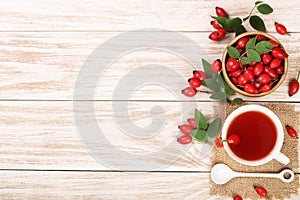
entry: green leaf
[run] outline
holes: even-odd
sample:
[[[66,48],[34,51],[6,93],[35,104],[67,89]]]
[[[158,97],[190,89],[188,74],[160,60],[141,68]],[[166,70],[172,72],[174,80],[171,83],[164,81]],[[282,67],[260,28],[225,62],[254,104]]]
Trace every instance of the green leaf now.
[[[233,90],[227,83],[224,78],[224,77],[223,73],[220,73],[220,75],[224,84],[224,88],[226,95],[232,95],[234,91]]]
[[[197,137],[196,136],[198,130],[197,129],[193,129],[193,130],[189,132],[189,135],[193,137]]]
[[[256,0],[255,5],[257,5],[263,2],[264,1],[257,1]]]
[[[197,132],[195,136],[195,138],[199,141],[203,142],[207,140],[207,135],[206,131],[202,130],[197,130]]]
[[[239,58],[240,57],[240,53],[239,52],[235,47],[229,46],[227,48],[228,53],[231,58]]]
[[[211,137],[215,137],[219,132],[220,128],[221,120],[220,118],[217,118],[213,120],[209,125],[207,132],[207,136],[213,138]]]
[[[216,92],[210,96],[211,99],[222,100],[226,99],[226,94],[224,92],[220,91],[218,92]]]
[[[237,18],[228,19],[227,23],[228,27],[229,32],[230,31],[234,31],[238,29],[241,25],[242,24],[242,20],[240,18],[236,17]]]
[[[220,91],[221,88],[220,87],[216,80],[209,78],[210,79],[206,79],[202,81],[205,82],[207,88],[208,88],[214,91]]]
[[[239,98],[236,98],[232,100],[231,103],[231,104],[235,105],[243,103],[243,99]]]
[[[273,44],[267,41],[261,41],[257,43],[255,47],[256,51],[261,54],[267,53],[271,51],[273,50],[271,49],[275,46]]]
[[[269,14],[273,12],[273,9],[267,4],[262,4],[258,6],[257,9],[261,14]]]
[[[211,78],[213,73],[212,74],[211,65],[209,62],[204,59],[202,59],[202,64],[204,71],[208,78]]]
[[[236,29],[235,37],[236,36],[237,36],[245,32],[247,32],[244,26],[242,25]]]
[[[248,50],[247,55],[247,56],[251,61],[252,62],[260,62],[261,60],[261,58],[258,52],[254,50]]]
[[[205,117],[198,109],[195,109],[194,114],[195,120],[199,131],[200,130],[206,130],[208,125]]]
[[[221,16],[217,17],[212,16],[212,18],[216,19],[219,24],[227,31],[229,31],[227,23],[228,20],[229,19]]]
[[[251,39],[247,42],[246,46],[246,50],[254,49],[255,47],[256,41],[256,37],[255,37]]]
[[[266,28],[264,23],[262,19],[258,16],[256,15],[254,15],[250,17],[250,24],[254,29],[259,31],[266,32]]]
[[[250,64],[251,62],[252,61],[248,58],[246,57],[242,57],[244,58],[241,58],[241,62],[245,64]]]

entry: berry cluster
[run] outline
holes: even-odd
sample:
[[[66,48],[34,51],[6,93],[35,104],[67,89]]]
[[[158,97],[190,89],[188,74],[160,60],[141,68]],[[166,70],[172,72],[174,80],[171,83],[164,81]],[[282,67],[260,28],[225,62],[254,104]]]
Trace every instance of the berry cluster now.
[[[280,79],[281,76],[284,72],[284,59],[288,57],[287,53],[283,50],[277,42],[269,39],[262,35],[257,35],[251,38],[249,37],[244,37],[240,38],[237,42],[230,47],[227,48],[229,55],[226,60],[226,71],[228,76],[232,83],[240,89],[250,94],[255,94],[268,92],[272,88],[273,88]],[[238,56],[232,55],[236,51]]]
[[[193,140],[191,135],[188,134],[193,130],[197,128],[197,126],[194,118],[191,118],[187,120],[188,124],[183,124],[179,126],[178,125],[178,129],[185,135],[183,135],[177,139],[177,142],[181,144],[188,144],[192,142],[192,140]]]
[[[221,39],[226,35],[227,31],[218,23],[216,19],[215,18],[212,22],[211,20],[211,24],[216,30],[217,31],[213,31],[209,36],[209,40],[210,39],[214,41],[220,40]],[[215,9],[217,16],[222,17],[228,18],[228,14],[227,13],[223,8],[219,7],[215,7]]]

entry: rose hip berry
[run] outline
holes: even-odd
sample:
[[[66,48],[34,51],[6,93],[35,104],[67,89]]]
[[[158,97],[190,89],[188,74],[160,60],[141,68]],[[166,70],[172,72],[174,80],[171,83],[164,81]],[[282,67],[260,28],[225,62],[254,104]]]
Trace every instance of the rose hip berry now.
[[[233,84],[237,85],[238,83],[238,79],[235,77],[231,77],[230,79]]]
[[[261,197],[266,197],[267,195],[268,194],[266,189],[262,187],[254,187],[257,194]]]
[[[274,47],[278,47],[279,45],[276,41],[272,40],[270,40],[268,41],[274,45]]]
[[[254,72],[248,69],[247,68],[244,72],[244,75],[247,80],[251,82],[255,81],[254,80]]]
[[[288,92],[290,97],[296,94],[299,90],[299,84],[298,80],[299,80],[300,71],[299,70],[297,77],[297,79],[292,80],[289,84],[289,92]]]
[[[262,84],[268,84],[269,83],[271,79],[269,75],[265,73],[263,74],[261,74],[258,78],[257,80]]]
[[[258,41],[263,41],[267,39],[264,35],[257,35],[256,37]]]
[[[228,18],[228,15],[224,9],[220,7],[215,7],[216,12],[217,16],[220,16]]]
[[[211,20],[211,24],[215,29],[219,29],[223,27],[216,21],[218,20],[213,20],[212,22]]]
[[[257,63],[254,68],[253,72],[255,76],[258,76],[263,72],[264,68],[261,62],[259,63]]]
[[[214,41],[220,40],[221,38],[220,36],[219,38],[219,33],[217,31],[213,31],[209,36],[209,40],[210,39]]]
[[[221,139],[222,138],[216,138],[215,140],[215,144],[217,148],[222,148],[223,147],[223,143]]]
[[[238,77],[242,74],[242,70],[239,69],[235,71],[230,73],[229,76],[232,77]]]
[[[256,82],[253,84],[254,86],[255,87],[258,89],[260,88],[262,84],[258,82]]]
[[[239,62],[234,58],[229,58],[226,64],[226,70],[231,72],[232,71],[236,71],[239,67]]]
[[[259,92],[263,93],[264,92],[268,92],[271,88],[271,86],[269,85],[264,85],[260,87]]]
[[[232,134],[234,135],[231,135],[229,136],[227,141],[229,144],[238,145],[240,143],[241,139],[238,135]]]
[[[250,39],[247,37],[242,37],[244,38],[239,39],[237,43],[237,47],[240,48],[245,48],[247,43]]]
[[[261,56],[264,65],[268,65],[272,60],[272,56],[271,55],[267,53],[268,54],[263,54],[262,57]]]
[[[275,28],[278,33],[282,35],[285,35],[287,32],[287,30],[285,26],[276,22],[273,24],[275,24]]]
[[[277,74],[278,75],[279,75],[283,74],[284,68],[283,66],[280,66],[276,68],[275,71]]]
[[[193,77],[193,78],[188,79],[189,85],[194,88],[197,88],[201,86],[202,84],[200,79],[198,78]]]
[[[241,196],[237,195],[233,197],[233,200],[243,200]]]
[[[223,38],[226,34],[226,30],[223,28],[221,28],[217,30],[219,37],[219,38]]]
[[[196,95],[197,94],[197,90],[195,88],[189,87],[187,87],[181,91],[182,93],[183,94],[188,97],[192,97]]]
[[[211,69],[213,73],[217,73],[220,72],[221,68],[222,68],[222,64],[220,59],[216,59],[211,65]]]
[[[207,76],[203,71],[199,70],[194,70],[193,73],[193,77],[198,78],[201,80],[203,80],[207,78]]]
[[[177,142],[184,145],[188,144],[192,142],[192,137],[189,135],[184,135],[180,137],[177,139]]]
[[[238,79],[238,85],[243,86],[246,84],[247,84],[248,81],[246,77],[245,78],[245,74],[244,76],[243,74],[239,76]]]
[[[289,136],[293,138],[298,138],[298,135],[295,129],[287,125],[286,124],[286,129]]]
[[[288,56],[284,50],[278,47],[276,47],[272,49],[272,55],[276,58],[283,59],[288,57]]]
[[[196,123],[195,118],[191,118],[187,120],[189,124],[193,129],[197,128],[197,124]]]
[[[244,91],[250,94],[258,94],[258,90],[256,89],[254,85],[248,84],[247,83],[244,87]]]
[[[270,68],[272,69],[276,68],[280,66],[282,60],[277,58],[276,58],[272,60],[270,64]]]
[[[178,129],[184,134],[189,134],[191,130],[192,132],[193,128],[189,125],[185,124],[182,125],[178,126]]]

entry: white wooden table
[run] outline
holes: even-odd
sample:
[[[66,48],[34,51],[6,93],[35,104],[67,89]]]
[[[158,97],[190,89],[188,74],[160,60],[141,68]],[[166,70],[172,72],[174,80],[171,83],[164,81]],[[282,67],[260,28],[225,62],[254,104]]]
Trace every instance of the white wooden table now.
[[[166,160],[156,156],[149,160],[149,165],[156,165],[165,167],[149,172],[131,168],[131,162],[118,167],[127,171],[113,169],[94,159],[87,150],[79,137],[74,119],[73,102],[73,93],[78,74],[89,55],[102,43],[126,31],[144,28],[152,29],[157,28],[170,30],[188,37],[205,50],[210,59],[220,58],[226,45],[234,36],[230,36],[219,42],[213,42],[208,39],[209,32],[213,30],[210,23],[216,5],[223,7],[233,16],[246,16],[254,3],[237,0],[220,1],[214,0],[207,1],[201,0],[196,1],[164,0],[147,1],[131,0],[90,1],[74,0],[69,1],[49,0],[11,0],[1,2],[0,39],[0,160],[0,199],[218,199],[209,195],[210,160],[208,156],[200,158],[200,152],[204,147],[200,144],[195,144],[176,160]],[[157,151],[166,146],[176,138],[178,131],[177,126],[194,113],[193,103],[207,115],[211,115],[218,103],[210,100],[208,94],[197,95],[196,101],[187,98],[183,101],[176,96],[185,85],[177,83],[176,79],[168,77],[175,93],[157,85],[140,86],[129,99],[113,99],[113,92],[120,79],[130,71],[144,65],[153,64],[168,66],[188,80],[194,67],[181,58],[158,49],[142,49],[122,56],[109,66],[96,87],[95,98],[81,100],[94,102],[96,118],[105,136],[115,147],[127,152],[141,155]],[[291,0],[285,1],[267,0],[274,9],[273,14],[264,17],[268,31],[281,41],[289,54],[289,70],[285,82],[273,94],[260,98],[243,98],[249,101],[262,101],[294,104],[300,111],[300,93],[290,98],[287,94],[287,86],[290,79],[296,76],[296,72],[300,70],[300,30],[299,26],[300,10],[300,2]],[[128,114],[135,125],[144,127],[151,123],[151,110],[153,106],[162,106],[165,111],[165,124],[154,137],[144,140],[125,134],[115,123],[113,111],[118,112],[123,110],[113,110],[112,103],[128,101]],[[274,20],[285,24],[292,36],[282,36],[274,32]],[[178,153],[175,147],[167,153],[172,157]],[[130,128],[134,124],[126,123],[122,125]],[[146,71],[140,75],[152,77]],[[102,153],[109,155],[111,147]],[[174,45],[185,45],[183,40]],[[94,86],[85,84],[86,89]],[[118,49],[117,44],[110,49]],[[189,109],[181,110],[182,106]]]

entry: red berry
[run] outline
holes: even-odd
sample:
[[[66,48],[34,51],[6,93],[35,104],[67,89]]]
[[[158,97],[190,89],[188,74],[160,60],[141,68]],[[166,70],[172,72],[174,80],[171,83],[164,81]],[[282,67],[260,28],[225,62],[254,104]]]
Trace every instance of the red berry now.
[[[259,91],[255,88],[256,87],[250,84],[246,84],[244,87],[244,91],[250,94],[257,94],[258,92]]]
[[[271,78],[273,79],[277,79],[277,72],[276,74],[275,70],[270,69],[268,73]]]
[[[261,86],[261,83],[257,82],[255,82],[254,85],[258,90]]]
[[[189,134],[191,130],[192,132],[193,128],[189,125],[185,124],[182,125],[178,126],[178,129],[184,134]]]
[[[193,77],[197,78],[201,80],[203,80],[207,78],[207,76],[203,71],[199,70],[194,70],[193,73]]]
[[[254,72],[254,67],[251,66],[247,68],[249,70],[253,72]]]
[[[278,47],[279,45],[276,41],[272,40],[270,40],[268,41],[274,45],[274,47]]]
[[[267,53],[268,54],[264,54],[261,56],[263,63],[263,64],[268,65],[272,60],[272,56],[271,55]]]
[[[189,124],[193,129],[197,128],[197,126],[196,122],[194,118],[191,118],[187,120]]]
[[[222,28],[218,29],[217,31],[220,38],[224,37],[226,34],[226,30]]]
[[[256,62],[252,62],[251,61],[250,66],[255,66],[256,64]]]
[[[278,47],[276,47],[272,49],[272,55],[276,58],[283,59],[288,57],[288,56],[284,50]]]
[[[224,9],[220,7],[215,7],[217,16],[220,16],[228,18],[228,15]]]
[[[240,143],[241,139],[238,135],[232,134],[234,135],[231,135],[229,136],[227,141],[229,144],[238,145]]]
[[[299,82],[296,80],[292,80],[289,84],[289,95],[290,97],[296,94],[299,90]]]
[[[252,71],[248,69],[247,68],[244,72],[244,75],[247,80],[251,82],[255,81],[254,80],[254,75],[253,71]]]
[[[250,39],[247,37],[242,37],[244,38],[240,38],[237,43],[237,47],[240,48],[245,48],[247,43]]]
[[[235,71],[230,73],[229,76],[232,77],[238,77],[242,74],[242,70],[239,69]]]
[[[269,83],[271,79],[269,75],[265,73],[263,74],[261,74],[258,78],[257,80],[262,84],[268,84]]]
[[[230,79],[233,84],[237,85],[238,83],[238,79],[235,77],[231,77]]]
[[[245,74],[244,76],[243,74],[239,76],[238,79],[238,85],[243,86],[246,84],[247,84],[248,81],[246,77],[245,78]]]
[[[219,38],[219,33],[216,31],[212,32],[209,36],[209,40],[210,39],[214,41],[216,41],[222,38],[220,36]]]
[[[223,27],[216,21],[218,20],[213,20],[212,22],[211,20],[211,24],[215,29],[219,29]]]
[[[254,187],[256,191],[256,192],[260,197],[264,197],[267,196],[267,192],[266,189],[265,189],[262,187]]]
[[[275,71],[278,75],[282,74],[284,70],[284,67],[282,66],[280,66],[276,68]]]
[[[180,137],[177,139],[177,142],[184,145],[188,144],[192,142],[192,137],[189,135],[184,135]]]
[[[261,88],[259,90],[259,92],[263,93],[264,92],[268,92],[271,88],[271,86],[269,85],[265,85],[261,86]]]
[[[188,97],[192,97],[196,95],[197,91],[195,88],[189,87],[187,87],[181,91],[182,93],[183,94]]]
[[[276,58],[272,60],[270,64],[270,68],[273,69],[279,67],[282,61],[281,59]]]
[[[193,77],[193,78],[188,79],[188,81],[191,87],[196,88],[200,87],[202,84],[200,79],[198,78]]]
[[[276,22],[274,23],[275,25],[276,30],[279,34],[284,35],[287,33],[287,30],[285,26]]]
[[[239,67],[239,62],[234,58],[229,58],[227,61],[226,66],[226,70],[231,72],[232,71],[236,71]]]
[[[240,66],[243,68],[244,68],[248,65],[242,62],[239,62]]]
[[[220,59],[216,59],[213,63],[212,62],[211,69],[213,73],[217,73],[220,72],[221,68],[222,68],[222,64]]]
[[[261,62],[259,63],[257,63],[254,68],[254,71],[253,72],[255,76],[258,76],[263,72],[264,68]]]
[[[295,129],[287,125],[286,127],[287,133],[288,133],[290,137],[294,138],[298,138],[298,135]]]
[[[262,41],[268,39],[263,35],[257,35],[256,37],[258,41]]]
[[[243,200],[241,196],[237,195],[233,197],[233,200]]]
[[[223,143],[221,139],[222,138],[216,138],[215,140],[215,144],[217,148],[222,148],[223,147]]]

